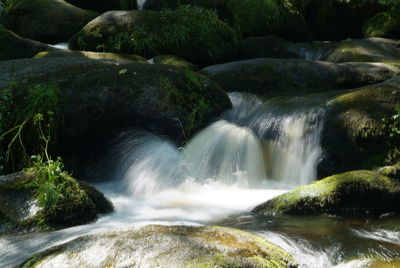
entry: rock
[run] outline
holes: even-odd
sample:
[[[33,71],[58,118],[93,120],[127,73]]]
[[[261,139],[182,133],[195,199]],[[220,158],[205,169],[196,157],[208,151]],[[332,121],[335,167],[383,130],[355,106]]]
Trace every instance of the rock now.
[[[34,1],[26,0],[14,0],[6,9],[1,18],[5,27],[23,37],[28,38],[46,43],[55,43],[64,42],[83,27],[87,23],[96,17],[98,14],[94,12],[81,9],[61,0],[38,0]],[[42,11],[46,9],[46,13]]]
[[[107,53],[101,53],[86,51],[80,51],[60,50],[56,50],[58,51],[42,52],[41,52],[35,55],[34,58],[48,58],[71,57],[82,57],[90,59],[102,59],[119,60],[123,60],[141,63],[147,63],[146,59],[140,56],[136,55],[125,54]]]
[[[261,58],[257,59],[238,61],[206,67],[202,71],[209,74],[213,81],[214,81],[228,91],[246,91],[264,93],[292,91],[311,91],[333,89],[347,89],[375,83],[386,80],[399,74],[399,69],[394,66],[378,63],[345,63],[337,64],[325,62],[318,62],[295,59],[282,59]]]
[[[395,62],[400,63],[400,41],[381,38],[368,38],[364,39],[347,40],[335,44],[332,48],[321,60],[326,61],[339,63],[344,62]]]
[[[400,38],[400,2],[390,9],[386,11],[377,14],[365,22],[363,26],[363,30],[364,36],[369,37],[383,37],[396,38]]]
[[[93,60],[81,57],[63,57],[7,61],[0,62],[0,89],[7,98],[2,102],[0,111],[3,119],[1,126],[3,133],[34,115],[25,113],[30,110],[46,115],[49,110],[56,114],[52,124],[53,155],[61,155],[70,168],[68,159],[75,159],[77,169],[83,165],[77,159],[92,154],[94,149],[105,144],[119,133],[134,128],[142,128],[159,135],[167,136],[177,143],[182,142],[210,120],[231,106],[230,100],[224,91],[207,77],[188,70],[157,64],[144,64],[121,60],[99,59]],[[25,147],[27,155],[39,154],[41,142],[37,138],[36,131],[29,123],[22,134],[24,141],[29,140]],[[22,90],[27,91],[26,96],[42,99],[38,104],[17,94]],[[0,148],[5,152],[10,141],[8,137],[2,141]],[[21,113],[9,112],[19,110],[18,105],[24,108]],[[31,92],[39,92],[39,97]],[[35,105],[29,109],[25,108]]]
[[[235,28],[240,35],[244,37],[255,36],[262,36],[270,34],[275,34],[289,40],[303,41],[312,39],[311,33],[302,16],[293,6],[286,5],[283,1],[273,0],[262,0],[258,1],[246,0],[223,0],[219,1],[201,0],[183,0],[179,1],[171,0],[146,0],[143,9],[160,10],[167,8],[176,8],[180,5],[188,5],[200,7],[212,10],[217,12],[219,18]]]
[[[326,115],[326,122],[321,134],[321,145],[323,149],[323,158],[318,167],[319,177],[323,177],[337,173],[357,169],[373,169],[388,164],[400,161],[399,153],[400,147],[399,136],[390,136],[390,125],[393,124],[391,117],[396,114],[396,110],[400,105],[400,78],[397,77],[385,82],[360,88],[348,93],[339,95],[328,103],[328,109]]]
[[[159,12],[147,10],[125,11],[110,11],[93,20],[69,40],[69,49],[124,53],[133,53],[148,58],[164,54],[173,54],[196,64],[203,66],[228,60],[236,56],[238,45],[237,37],[233,29],[218,19],[214,13],[203,9],[182,6],[176,10],[164,10]]]
[[[290,254],[261,238],[249,233],[231,228],[212,226],[197,227],[189,226],[164,226],[150,225],[144,227],[114,231],[98,234],[84,236],[62,245],[55,247],[33,256],[24,262],[20,267],[52,267],[62,263],[66,267],[81,267],[94,265],[103,267],[108,266],[116,267],[122,265],[128,267],[277,267],[298,267],[298,265]],[[92,258],[94,253],[96,257],[96,262]]]
[[[150,63],[159,64],[169,65],[194,71],[198,71],[199,69],[199,67],[179,57],[172,55],[159,55],[149,60]]]
[[[50,51],[55,50],[55,48],[39,42],[23,38],[8,30],[0,27],[0,60],[4,60],[24,58],[28,58],[32,57],[36,54],[43,51]]]
[[[47,181],[43,182],[42,172],[48,172],[48,167],[43,166],[26,169],[25,171],[0,177],[0,234],[18,232],[28,232],[64,228],[87,223],[96,220],[98,213],[108,213],[113,211],[113,205],[105,198],[103,194],[87,183],[79,182],[65,173],[51,180],[46,177]],[[52,194],[52,190],[57,195],[57,189],[62,189],[63,194],[55,198],[54,203],[51,207],[39,198],[39,194],[45,193],[47,198]]]
[[[313,60],[333,62],[337,63],[348,62],[400,62],[400,41],[381,38],[372,38],[348,40],[337,42],[322,42],[300,43],[294,43],[288,42],[275,36],[268,36],[264,37],[250,37],[242,42],[240,50],[239,58],[244,59],[260,58],[264,57],[275,58],[298,58],[308,60]]]
[[[348,0],[344,1],[340,0],[306,0],[302,1],[294,0],[286,0],[287,3],[300,12],[317,40],[343,40],[349,38],[359,38],[363,36],[362,31],[362,26],[366,20],[378,13],[385,10],[389,6],[394,5],[390,1],[368,0],[370,1]]]
[[[380,174],[388,177],[395,178],[395,179],[400,180],[400,163],[398,163],[396,164],[391,166],[387,166],[379,168],[377,171]]]
[[[398,212],[400,209],[400,181],[386,177],[371,171],[363,170],[358,170],[331,176],[312,184],[300,187],[291,192],[289,192],[274,198],[254,208],[252,212],[266,215],[277,214],[317,214],[321,213],[338,214],[369,214],[378,215],[389,212]]]
[[[102,13],[113,10],[132,10],[137,9],[137,1],[135,0],[96,0],[98,1],[90,0],[67,0],[65,1],[80,8],[87,9],[97,11],[97,12]]]

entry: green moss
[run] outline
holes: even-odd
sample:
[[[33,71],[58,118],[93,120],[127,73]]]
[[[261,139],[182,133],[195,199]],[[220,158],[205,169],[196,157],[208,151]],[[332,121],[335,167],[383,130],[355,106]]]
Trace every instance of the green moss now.
[[[168,65],[172,66],[186,69],[190,70],[195,71],[199,69],[199,67],[179,57],[172,55],[159,55],[153,58],[153,62],[156,64],[161,64]]]
[[[395,205],[396,201],[400,196],[400,183],[371,171],[361,170],[359,171],[353,171],[331,176],[310,185],[300,187],[293,191],[277,197],[261,205],[253,210],[257,213],[272,214],[276,213],[291,214],[335,213],[368,213],[381,213],[397,211],[399,208]]]
[[[363,51],[361,47],[357,46],[356,44],[348,43],[342,43],[336,47],[333,51],[329,53],[329,55],[326,60],[332,62],[339,62],[337,63],[344,62],[374,62],[373,57],[367,54]]]
[[[387,166],[379,168],[377,171],[378,173],[388,177],[394,178],[398,180],[400,180],[400,163],[398,163],[396,164],[391,166]]]
[[[80,50],[90,50],[121,53],[134,53],[149,58],[163,54],[173,54],[200,65],[208,65],[214,63],[220,62],[235,56],[238,46],[238,39],[234,30],[226,24],[218,19],[217,15],[212,11],[183,5],[175,10],[163,10],[158,13],[146,10],[132,12],[131,16],[136,17],[135,25],[128,27],[129,31],[121,31],[109,33],[100,31],[100,28],[84,29],[74,38],[72,43],[76,43],[76,47]]]
[[[51,57],[49,58],[70,57],[84,57],[90,59],[101,59],[122,60],[126,60],[134,62],[143,63],[147,63],[146,59],[140,56],[136,55],[125,54],[107,53],[100,53],[85,51],[68,51],[60,50],[58,51],[51,51],[41,52],[35,55],[33,58],[46,58]]]

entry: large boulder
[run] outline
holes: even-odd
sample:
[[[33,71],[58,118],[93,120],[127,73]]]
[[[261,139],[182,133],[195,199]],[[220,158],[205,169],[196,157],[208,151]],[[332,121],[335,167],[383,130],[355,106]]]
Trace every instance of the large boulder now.
[[[364,23],[363,28],[363,32],[366,37],[383,37],[396,38],[400,38],[400,3],[399,3],[387,11],[385,11],[377,14]]]
[[[284,214],[317,214],[321,213],[338,214],[373,214],[377,215],[392,212],[400,212],[400,181],[386,177],[374,172],[365,170],[359,171],[353,171],[332,176],[305,186],[300,187],[295,190],[276,197],[254,208],[252,212],[265,215]]]
[[[81,0],[67,0],[65,1],[80,8],[87,9],[97,11],[97,12],[102,13],[113,10],[132,10],[137,9],[137,1],[135,0]]]
[[[163,54],[172,54],[183,58],[189,61],[202,66],[229,60],[236,56],[238,46],[238,42],[235,31],[225,23],[219,20],[213,12],[207,10],[185,6],[181,6],[178,10],[164,10],[159,12],[147,10],[123,11],[113,11],[105,13],[89,23],[68,41],[70,49],[137,54],[149,58]]]
[[[277,268],[290,267],[299,267],[291,255],[279,247],[272,244],[264,239],[249,233],[231,228],[207,226],[202,227],[182,226],[163,226],[151,225],[145,227],[115,231],[110,231],[105,233],[85,236],[35,255],[23,263],[20,267],[53,267],[62,262],[65,267],[84,267],[93,266],[102,267],[109,266],[116,267],[120,266],[129,267],[253,267],[273,267]],[[96,260],[92,259],[95,254]]]
[[[2,133],[22,124],[23,128],[21,135],[25,147],[19,146],[19,142],[13,144],[13,149],[25,155],[34,155],[41,152],[40,148],[42,144],[38,137],[34,119],[36,113],[43,114],[46,124],[51,118],[51,134],[55,154],[70,159],[92,152],[96,148],[111,139],[119,132],[133,128],[143,128],[159,135],[167,136],[177,143],[181,143],[212,118],[230,107],[231,103],[226,93],[208,78],[192,71],[160,64],[136,63],[130,61],[99,59],[93,60],[82,57],[61,57],[23,60],[5,61],[0,62],[0,92],[2,92],[0,109],[1,117],[0,125]],[[13,134],[11,133],[2,140],[3,153],[8,150]],[[15,160],[20,158],[14,153]],[[83,163],[76,162],[78,167]]]
[[[84,224],[93,221],[97,219],[97,214],[102,214],[112,212],[113,208],[112,204],[98,191],[92,186],[86,183],[78,181],[58,169],[61,162],[57,161],[49,165],[43,165],[30,168],[18,173],[5,176],[0,176],[0,234],[18,232],[26,232],[65,228],[76,225]]]
[[[2,15],[1,20],[5,27],[23,37],[47,43],[53,43],[64,42],[70,38],[70,37],[98,15],[96,12],[81,9],[70,4],[62,0],[38,0],[34,1],[28,0],[7,1],[8,5]]]
[[[270,58],[299,58],[309,60],[313,60],[326,61],[338,63],[345,62],[400,62],[400,41],[381,38],[351,39],[338,42],[322,42],[294,43],[286,41],[276,36],[271,35],[263,37],[251,37],[243,41],[240,48],[239,58],[244,59],[261,58],[265,57]]]
[[[357,169],[372,169],[380,167],[386,164],[394,164],[400,161],[400,135],[397,134],[399,123],[396,109],[400,106],[400,78],[397,77],[385,82],[357,89],[351,92],[340,95],[331,100],[328,104],[326,116],[326,122],[321,134],[321,145],[323,149],[323,157],[318,167],[319,176],[323,177],[337,173]]]
[[[257,1],[249,0],[221,0],[217,1],[209,0],[183,0],[179,1],[173,0],[146,0],[143,9],[160,10],[167,8],[176,8],[181,4],[185,4],[209,9],[217,12],[219,18],[235,28],[240,35],[244,37],[255,36],[261,36],[269,34],[276,34],[289,40],[303,41],[312,39],[311,33],[302,16],[293,6],[287,5],[284,1],[272,0],[261,0]]]
[[[24,58],[29,58],[40,52],[56,50],[56,49],[46,44],[31,40],[23,38],[8,30],[0,26],[0,60],[6,60]]]
[[[214,81],[228,91],[246,91],[264,93],[291,91],[309,91],[333,89],[347,89],[379,82],[384,81],[399,74],[399,68],[390,65],[378,63],[343,63],[339,64],[324,62],[319,62],[296,59],[284,59],[261,58],[257,59],[245,60],[210,66],[203,69],[203,72],[208,73]]]

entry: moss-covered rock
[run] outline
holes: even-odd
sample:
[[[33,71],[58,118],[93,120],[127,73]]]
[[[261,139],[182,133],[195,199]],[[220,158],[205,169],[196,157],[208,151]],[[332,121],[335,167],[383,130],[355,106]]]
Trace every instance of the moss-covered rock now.
[[[258,1],[246,0],[183,0],[179,1],[173,0],[148,0],[144,5],[144,9],[160,10],[167,8],[177,8],[179,4],[186,4],[216,11],[220,19],[224,21],[236,29],[239,34],[244,37],[255,36],[262,36],[270,34],[276,34],[289,40],[303,41],[311,39],[311,33],[302,16],[293,6],[287,5],[284,1],[272,0],[262,0]]]
[[[400,211],[400,181],[392,179],[371,171],[358,170],[331,176],[310,185],[300,187],[293,191],[274,198],[260,205],[253,209],[253,213],[260,213],[265,215],[276,214],[316,214],[320,213],[341,214],[374,214],[376,215],[391,212],[396,212]]]
[[[173,66],[190,70],[194,71],[198,71],[199,69],[199,67],[177,56],[173,55],[159,55],[149,60],[149,62],[156,64],[161,64]]]
[[[396,164],[399,160],[400,140],[398,135],[391,135],[390,131],[390,127],[393,122],[391,118],[396,114],[396,110],[400,105],[400,78],[394,78],[382,83],[361,88],[341,95],[336,97],[328,103],[328,108],[326,116],[326,122],[321,135],[321,145],[324,151],[323,158],[318,167],[320,177],[328,176],[336,173],[357,169],[372,169],[380,167],[386,164]]]
[[[387,62],[400,63],[400,41],[380,38],[368,38],[362,39],[348,40],[336,43],[331,45],[331,49],[321,60],[340,63],[341,62]]]
[[[70,49],[137,54],[149,58],[163,54],[171,54],[176,55],[196,64],[203,66],[225,61],[233,58],[237,54],[238,41],[234,30],[226,24],[218,19],[214,13],[207,10],[185,6],[181,6],[178,10],[164,10],[159,12],[146,10],[132,11],[113,11],[105,13],[89,23],[68,41]]]
[[[1,18],[1,20],[5,27],[23,37],[47,43],[53,43],[64,42],[83,27],[87,23],[96,17],[98,14],[94,12],[81,9],[61,0],[38,0],[34,1],[28,0],[10,0]]]
[[[80,8],[87,9],[97,11],[97,12],[102,13],[113,10],[132,10],[137,9],[137,1],[135,0],[67,0],[65,1]]]
[[[0,61],[0,89],[3,93],[1,105],[1,132],[4,133],[28,119],[21,134],[24,149],[17,142],[12,145],[14,162],[21,164],[22,158],[17,157],[17,152],[28,156],[40,153],[42,144],[32,118],[37,112],[46,116],[48,111],[52,111],[54,115],[52,126],[52,147],[48,149],[55,155],[60,155],[71,168],[69,159],[73,159],[78,170],[82,165],[77,159],[85,155],[90,155],[94,149],[110,140],[118,133],[133,128],[142,128],[159,135],[167,136],[177,143],[182,142],[210,120],[231,106],[228,96],[222,89],[205,76],[192,71],[159,64],[138,63],[122,60],[99,59],[93,60],[81,57],[61,57],[8,61]],[[2,139],[1,147],[4,156],[15,132]]]
[[[400,3],[390,9],[386,11],[377,14],[365,22],[362,29],[363,29],[364,36],[369,37],[383,37],[396,38],[400,38]]]
[[[243,41],[241,45],[239,58],[244,59],[248,59],[265,57],[274,58],[300,58],[308,60],[318,60],[338,63],[347,62],[387,62],[400,63],[400,41],[381,38],[352,39],[338,42],[320,42],[298,43],[292,43],[275,36],[266,36],[264,37],[251,37]]]
[[[29,58],[40,52],[45,51],[50,51],[55,50],[55,48],[39,42],[23,38],[8,30],[0,26],[0,60],[4,60],[24,58]]]
[[[71,57],[82,57],[90,59],[102,59],[119,60],[123,60],[141,63],[147,63],[146,59],[140,56],[136,55],[125,54],[109,53],[104,53],[85,51],[78,51],[62,50],[58,50],[56,51],[47,51],[38,53],[33,57],[36,58],[48,58]]]
[[[211,66],[204,68],[203,71],[209,74],[214,81],[223,87],[226,91],[245,91],[266,93],[290,91],[314,91],[318,90],[352,88],[383,81],[399,74],[399,69],[394,66],[384,64],[366,63],[345,63],[337,64],[325,62],[319,62],[294,59],[282,59],[260,58],[258,59],[246,60]]]
[[[105,198],[103,194],[87,183],[79,182],[65,173],[60,172],[58,177],[51,178],[40,177],[47,172],[56,172],[56,170],[48,170],[54,167],[44,166],[38,167],[30,168],[18,173],[0,177],[0,233],[35,231],[63,228],[87,223],[97,219],[97,213],[107,213],[112,212],[113,208],[112,204]],[[50,196],[53,195],[54,199]]]
[[[23,263],[20,267],[51,267],[61,262],[66,266],[82,267],[92,264],[91,255],[85,253],[93,251],[97,258],[95,263],[99,266],[115,266],[122,265],[132,267],[265,267],[281,268],[286,267],[299,267],[292,256],[279,247],[272,244],[264,239],[249,233],[231,228],[211,226],[203,227],[179,226],[161,226],[152,225],[144,227],[119,231],[112,231],[102,234],[85,236],[35,255]]]

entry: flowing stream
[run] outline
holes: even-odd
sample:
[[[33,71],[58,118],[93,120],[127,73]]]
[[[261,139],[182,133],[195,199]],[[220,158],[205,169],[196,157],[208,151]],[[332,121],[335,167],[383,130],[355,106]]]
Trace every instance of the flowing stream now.
[[[108,153],[93,169],[110,178],[109,182],[95,185],[114,203],[115,212],[109,215],[103,215],[94,223],[53,232],[0,236],[0,267],[14,267],[33,254],[55,245],[66,242],[85,234],[152,223],[197,225],[208,224],[229,226],[249,231],[264,237],[293,254],[302,267],[376,267],[400,257],[400,220],[392,217],[384,217],[377,219],[353,219],[321,215],[300,217],[288,216],[256,216],[248,213],[254,206],[298,186],[310,183],[316,179],[316,167],[321,156],[320,136],[324,123],[325,104],[336,93],[332,93],[266,98],[244,93],[229,93],[234,107],[196,135],[182,149],[167,140],[143,131],[132,131],[123,133],[110,144]]]

